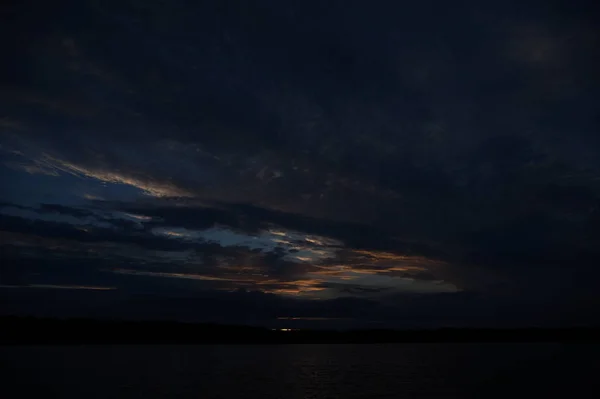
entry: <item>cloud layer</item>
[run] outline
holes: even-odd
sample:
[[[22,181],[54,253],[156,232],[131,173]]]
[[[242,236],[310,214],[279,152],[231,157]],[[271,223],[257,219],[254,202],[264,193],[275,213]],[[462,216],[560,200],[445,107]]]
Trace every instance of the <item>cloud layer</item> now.
[[[239,304],[255,293],[276,309],[280,300],[301,301],[306,308],[350,300],[357,309],[287,316],[394,320],[427,318],[442,323],[487,321],[497,309],[524,308],[542,322],[591,321],[586,307],[596,303],[597,264],[600,260],[600,148],[595,101],[600,66],[594,51],[599,39],[593,17],[598,10],[569,7],[555,1],[542,8],[529,4],[465,2],[464,6],[374,4],[355,1],[293,4],[264,0],[247,3],[233,0],[219,3],[201,1],[182,7],[156,2],[61,2],[51,9],[36,0],[10,6],[0,32],[7,62],[1,66],[0,156],[2,161],[0,223],[6,260],[0,282],[4,286],[114,287],[125,296],[151,292],[155,297],[229,295]],[[497,320],[527,319],[506,312]]]

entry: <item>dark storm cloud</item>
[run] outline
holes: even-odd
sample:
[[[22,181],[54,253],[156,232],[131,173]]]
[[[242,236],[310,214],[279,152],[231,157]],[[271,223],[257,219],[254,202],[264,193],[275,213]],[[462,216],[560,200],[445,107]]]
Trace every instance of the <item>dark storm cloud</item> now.
[[[83,257],[89,249],[122,272],[114,277],[174,283],[188,280],[213,290],[240,288],[282,294],[381,296],[410,292],[476,291],[498,296],[507,291],[521,299],[561,297],[572,309],[580,298],[593,296],[600,253],[600,166],[596,100],[599,60],[595,55],[600,36],[595,28],[596,5],[557,2],[470,2],[448,5],[436,2],[402,5],[389,3],[242,1],[178,3],[151,2],[59,2],[51,7],[36,1],[11,4],[0,32],[7,62],[1,66],[0,151],[7,172],[1,177],[3,202],[0,222],[4,231],[43,238],[26,248],[48,248],[48,239],[65,240],[56,251],[47,250],[44,256]],[[17,262],[23,248],[15,244],[10,248]]]

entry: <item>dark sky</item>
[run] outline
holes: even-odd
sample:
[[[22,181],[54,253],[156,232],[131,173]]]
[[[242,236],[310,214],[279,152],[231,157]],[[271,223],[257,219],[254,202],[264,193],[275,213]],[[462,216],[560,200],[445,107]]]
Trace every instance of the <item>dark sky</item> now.
[[[600,52],[599,7],[590,1],[306,1],[276,0],[164,1],[152,0],[20,1],[2,5],[0,25],[0,231],[0,309],[4,313],[134,318],[155,318],[265,324],[279,320],[316,326],[443,326],[568,325],[598,323],[600,264],[600,137],[599,126]]]

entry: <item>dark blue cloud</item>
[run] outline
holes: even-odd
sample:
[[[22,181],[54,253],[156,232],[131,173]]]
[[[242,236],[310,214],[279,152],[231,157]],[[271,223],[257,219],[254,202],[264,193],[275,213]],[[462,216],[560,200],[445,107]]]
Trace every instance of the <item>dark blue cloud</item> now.
[[[3,285],[58,286],[108,285],[125,294],[142,291],[167,298],[185,287],[190,294],[227,295],[242,308],[243,295],[257,295],[275,306],[295,295],[326,301],[357,299],[396,310],[416,294],[415,320],[450,323],[454,320],[490,320],[493,310],[522,306],[530,314],[547,302],[544,320],[561,322],[568,308],[584,320],[597,277],[600,203],[600,174],[597,114],[594,100],[598,85],[596,7],[593,3],[537,2],[392,3],[243,1],[166,3],[61,1],[50,6],[35,0],[10,4],[0,27],[0,43],[7,62],[0,65],[0,131],[2,247],[11,262]],[[392,324],[394,310],[382,310],[381,319]],[[439,298],[451,298],[452,312]],[[347,317],[367,318],[360,311]]]

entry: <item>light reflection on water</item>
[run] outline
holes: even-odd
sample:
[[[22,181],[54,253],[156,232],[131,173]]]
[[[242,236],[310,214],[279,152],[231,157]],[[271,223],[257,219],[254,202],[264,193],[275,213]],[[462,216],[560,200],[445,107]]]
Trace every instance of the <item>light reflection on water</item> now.
[[[396,344],[392,345],[257,345],[139,346],[19,347],[0,348],[0,361],[9,391],[16,397],[38,396],[68,398],[261,398],[305,399],[310,398],[389,398],[504,397],[518,393],[535,397],[545,392],[575,394],[591,385],[591,374],[598,364],[599,346],[586,345],[530,344]]]

